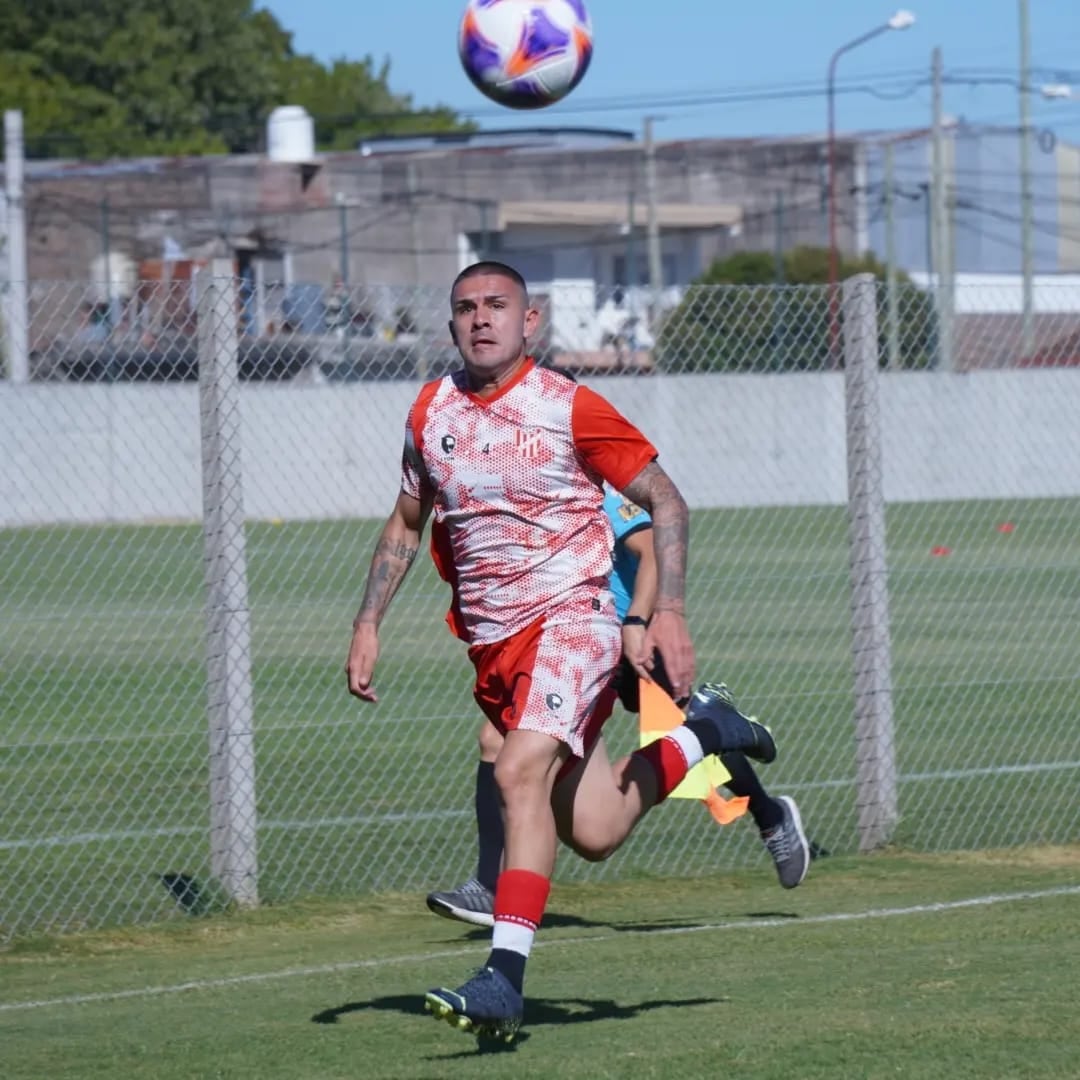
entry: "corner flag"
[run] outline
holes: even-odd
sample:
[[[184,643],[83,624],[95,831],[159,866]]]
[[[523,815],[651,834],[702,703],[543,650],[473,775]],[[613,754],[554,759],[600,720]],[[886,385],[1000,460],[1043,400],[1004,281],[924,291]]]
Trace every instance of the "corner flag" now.
[[[730,774],[716,755],[710,755],[689,771],[681,783],[670,793],[669,798],[697,799],[703,801],[715,820],[721,825],[730,823],[747,812],[749,800],[745,796],[726,800],[715,790],[730,778]],[[685,715],[657,683],[639,679],[640,725],[639,745],[644,746],[666,734],[683,723]]]

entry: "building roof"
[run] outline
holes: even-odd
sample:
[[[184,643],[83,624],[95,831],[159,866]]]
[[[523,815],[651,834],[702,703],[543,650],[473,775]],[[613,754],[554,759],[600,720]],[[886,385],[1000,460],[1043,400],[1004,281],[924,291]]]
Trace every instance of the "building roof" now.
[[[502,202],[498,204],[496,230],[501,231],[512,225],[580,226],[593,227],[628,225],[629,205],[624,201],[588,201],[532,200]],[[740,206],[724,203],[712,204],[668,203],[656,207],[658,226],[663,229],[704,229],[733,226],[743,220]],[[636,203],[633,209],[634,225],[646,225],[646,208]]]
[[[394,153],[411,153],[436,150],[455,150],[485,148],[507,149],[550,148],[571,150],[599,148],[634,141],[635,132],[619,129],[587,127],[522,127],[501,129],[375,136],[360,140],[356,149],[363,155]]]

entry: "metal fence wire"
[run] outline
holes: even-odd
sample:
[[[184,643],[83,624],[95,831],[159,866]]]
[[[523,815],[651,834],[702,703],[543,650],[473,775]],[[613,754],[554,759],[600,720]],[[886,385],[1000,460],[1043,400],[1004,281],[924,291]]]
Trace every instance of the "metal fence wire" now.
[[[0,388],[0,712],[1,716],[0,936],[177,918],[230,905],[447,887],[469,876],[475,855],[472,792],[478,722],[464,650],[443,625],[448,590],[419,559],[385,621],[375,708],[347,696],[342,666],[374,539],[396,496],[404,417],[421,381],[456,368],[445,290],[251,285],[218,262],[184,280],[141,282],[128,291],[86,283],[29,283],[25,312],[6,304],[7,371]],[[773,726],[781,757],[760,771],[770,791],[795,795],[818,851],[867,853],[889,843],[929,851],[1029,845],[1078,839],[1080,511],[1080,294],[1042,290],[1027,316],[1006,293],[889,288],[863,277],[829,287],[698,287],[661,293],[554,285],[535,296],[543,316],[534,351],[600,391],[651,437],[693,510],[689,601],[700,678],[727,680],[743,706]],[[607,865],[587,866],[565,852],[555,872],[564,881],[641,873],[688,875],[741,866],[772,872],[756,832],[744,820],[721,829],[695,800],[660,807]],[[607,727],[616,753],[637,744],[637,719],[617,713]]]
[[[532,295],[542,319],[531,346],[541,360],[583,374],[824,371],[838,366],[843,308],[825,302],[825,288],[792,286],[693,286],[654,293],[644,288],[606,288],[571,282],[554,284]],[[259,283],[239,279],[236,286],[239,373],[242,381],[352,382],[436,377],[459,363],[449,333],[446,289],[372,285]],[[185,277],[128,284],[37,282],[30,284],[27,307],[28,373],[32,381],[117,382],[195,382],[198,373],[197,304],[210,268],[186,263]],[[1080,363],[1080,291],[1073,286],[1040,284],[1037,304],[1026,319],[1020,311],[1018,286],[921,289],[907,281],[877,291],[877,324],[882,364],[892,370],[954,369],[964,371],[1020,367],[1074,366]]]

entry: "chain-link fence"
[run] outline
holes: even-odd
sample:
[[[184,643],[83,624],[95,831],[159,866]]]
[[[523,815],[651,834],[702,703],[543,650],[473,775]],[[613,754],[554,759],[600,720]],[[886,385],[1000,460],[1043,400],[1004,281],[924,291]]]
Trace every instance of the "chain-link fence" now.
[[[824,288],[769,285],[736,287],[608,288],[572,281],[544,287],[532,296],[542,319],[531,346],[541,360],[584,374],[820,371],[838,367],[843,314],[838,302],[829,308]],[[246,381],[353,382],[436,377],[459,361],[448,334],[446,289],[409,286],[349,285],[339,278],[330,286],[237,280],[240,379]],[[198,370],[196,311],[201,282],[210,276],[208,264],[186,262],[161,280],[114,284],[35,282],[28,288],[25,373],[33,381],[114,382],[196,381]],[[1080,287],[1042,284],[1027,318],[1020,309],[1020,284],[936,291],[902,281],[878,291],[877,318],[881,364],[891,370],[945,369],[967,371],[1021,367],[1080,366]]]
[[[1,385],[0,668],[2,672],[0,934],[151,920],[222,904],[453,885],[472,870],[476,710],[465,652],[443,627],[447,589],[421,560],[405,583],[384,626],[378,707],[364,707],[345,693],[343,659],[376,534],[395,497],[404,418],[420,380],[454,367],[445,292],[347,288],[255,294],[210,266],[191,281],[141,283],[132,295],[97,299],[83,286],[31,284],[26,363],[6,357],[14,378]],[[573,370],[645,430],[693,508],[690,596],[700,678],[723,678],[777,732],[781,758],[761,773],[771,790],[796,795],[814,843],[830,852],[865,851],[887,841],[930,851],[1076,840],[1080,828],[1077,616],[1080,596],[1080,391],[1073,295],[1033,319],[999,323],[991,372],[960,359],[965,303],[955,302],[948,326],[953,370],[940,370],[941,304],[909,286],[895,294],[860,278],[843,288],[695,288],[682,295],[553,288],[537,299],[545,316],[535,347],[546,362]],[[751,826],[717,827],[699,805],[676,801],[653,814],[612,862],[593,868],[564,853],[556,873],[562,880],[633,873],[681,874],[769,863]],[[636,721],[617,714],[608,726],[616,750],[634,745]]]

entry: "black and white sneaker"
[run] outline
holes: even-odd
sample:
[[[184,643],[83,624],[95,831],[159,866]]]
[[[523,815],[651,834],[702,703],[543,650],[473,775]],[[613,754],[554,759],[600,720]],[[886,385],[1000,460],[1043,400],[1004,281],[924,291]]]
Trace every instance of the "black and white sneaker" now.
[[[454,890],[436,891],[428,894],[426,901],[428,908],[434,913],[443,917],[454,919],[478,926],[489,928],[493,926],[494,893],[476,878],[471,878]]]

